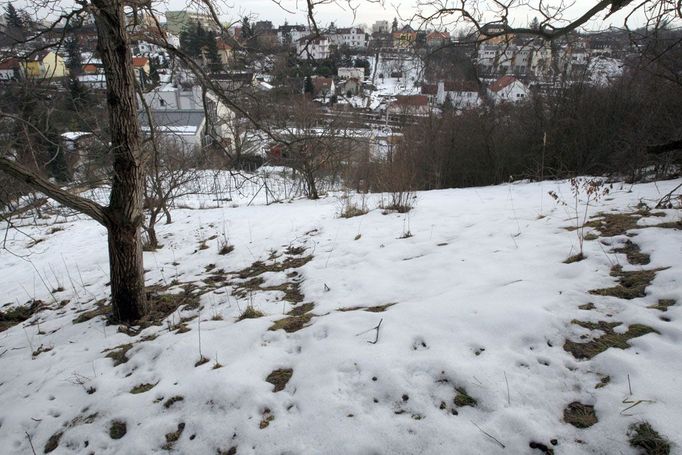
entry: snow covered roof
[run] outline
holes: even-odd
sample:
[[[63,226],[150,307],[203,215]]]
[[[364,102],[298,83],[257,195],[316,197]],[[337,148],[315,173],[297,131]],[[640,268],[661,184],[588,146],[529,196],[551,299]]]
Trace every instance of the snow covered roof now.
[[[154,127],[162,131],[180,134],[185,134],[194,135],[199,129],[204,122],[205,112],[202,110],[151,110]],[[140,112],[139,117],[141,128],[145,131],[149,131],[149,118],[145,112]]]
[[[490,91],[497,92],[503,89],[518,80],[516,77],[507,75],[501,77],[492,84],[489,88]]]

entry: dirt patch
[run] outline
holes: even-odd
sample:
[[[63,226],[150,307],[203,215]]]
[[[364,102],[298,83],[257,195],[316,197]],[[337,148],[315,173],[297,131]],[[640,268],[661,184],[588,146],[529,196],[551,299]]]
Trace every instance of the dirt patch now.
[[[165,434],[166,443],[161,447],[165,450],[171,450],[176,442],[178,441],[182,434],[185,428],[185,424],[186,423],[182,422],[178,424],[176,431]]]
[[[621,247],[617,248],[613,250],[614,253],[618,253],[625,254],[629,263],[635,265],[645,265],[650,263],[650,257],[648,254],[642,253],[639,246],[635,243],[629,240],[627,240],[625,244]]]
[[[130,390],[131,395],[132,394],[139,394],[144,393],[150,390],[155,387],[156,384],[143,383],[135,386]]]
[[[313,259],[312,255],[308,256],[302,257],[289,257],[280,262],[275,262],[271,264],[267,264],[261,261],[256,261],[249,267],[237,272],[239,278],[245,279],[257,276],[267,272],[281,272],[288,269],[301,267]]]
[[[377,313],[386,311],[390,307],[397,304],[397,302],[380,305],[368,307],[363,306],[347,307],[338,308],[337,311],[345,312],[363,310],[368,312]]]
[[[274,388],[273,392],[278,392],[284,389],[293,374],[293,369],[289,368],[285,369],[278,369],[271,372],[267,377],[266,382],[273,384]]]
[[[64,432],[60,431],[55,433],[49,438],[44,447],[44,453],[46,454],[51,452],[55,450],[59,445],[60,440]]]
[[[127,357],[127,353],[133,346],[133,344],[127,343],[108,350],[102,351],[109,353],[104,357],[111,358],[114,362],[114,367],[125,363],[130,359]]]
[[[628,300],[640,297],[644,297],[646,294],[645,290],[655,278],[657,272],[667,269],[668,268],[660,268],[648,270],[628,271],[623,271],[621,265],[617,265],[611,268],[610,276],[618,277],[618,285],[613,287],[593,290],[588,291],[593,295],[610,296]]]
[[[646,455],[668,455],[671,449],[671,445],[669,441],[663,437],[647,422],[643,422],[639,423],[633,424],[629,427],[628,435],[630,446],[641,449]]]
[[[147,301],[151,311],[143,319],[139,321],[139,325],[144,328],[153,325],[161,325],[162,321],[179,308],[184,306],[187,309],[195,309],[199,307],[199,297],[193,294],[193,290],[197,288],[193,285],[189,284],[184,286],[184,292],[176,294],[164,294],[163,292],[168,287],[156,286],[151,286],[146,289]]]
[[[105,298],[95,302],[95,307],[93,310],[85,311],[79,314],[72,322],[76,324],[85,322],[99,316],[104,316],[110,314],[112,310],[111,304],[106,304]]]
[[[264,429],[268,427],[271,421],[272,422],[275,418],[275,417],[271,412],[270,408],[265,408],[263,412],[261,422],[260,420],[259,427],[260,429]]]
[[[170,408],[172,405],[180,401],[181,401],[185,400],[183,396],[176,395],[166,400],[163,405],[166,409]]]
[[[563,413],[564,421],[578,428],[586,428],[590,427],[598,422],[598,419],[593,406],[580,403],[576,401],[571,403],[565,408]]]
[[[595,389],[603,388],[604,387],[609,384],[611,379],[609,375],[602,377],[599,382],[595,385]]]
[[[28,305],[17,306],[4,311],[0,311],[0,332],[1,332],[30,318],[34,314],[44,309],[47,306],[40,300],[34,300]]]
[[[581,305],[578,308],[582,310],[592,310],[596,308],[594,304],[595,303],[590,302],[589,303]]]
[[[109,432],[111,439],[117,440],[123,438],[127,432],[127,426],[126,422],[119,420],[115,420],[111,422]]]
[[[583,253],[578,253],[578,254],[568,257],[565,261],[564,259],[563,263],[568,264],[579,262],[585,259],[587,257],[582,254]]]
[[[618,235],[624,235],[629,230],[640,227],[637,223],[641,217],[640,213],[634,212],[636,213],[602,213],[585,224],[584,227],[590,227],[599,231],[602,237],[612,237]]]
[[[274,322],[274,324],[267,330],[274,331],[281,329],[288,333],[292,333],[300,330],[306,327],[312,318],[312,314],[307,313],[299,316],[290,316],[279,320]]]
[[[292,316],[300,316],[313,310],[314,308],[314,304],[312,303],[305,303],[305,304],[298,306],[295,307],[287,313],[287,315]]]
[[[622,324],[616,322],[610,323],[603,321],[596,322],[598,323],[573,320],[573,323],[590,330],[599,330],[605,333],[603,335],[591,341],[580,343],[567,340],[564,344],[564,350],[571,353],[576,359],[590,359],[610,348],[626,349],[630,347],[629,340],[650,333],[659,333],[650,327],[640,324],[634,324],[629,326],[627,331],[623,333],[617,333],[612,330]]]
[[[477,400],[470,396],[463,387],[458,387],[454,390],[456,390],[456,394],[453,401],[456,407],[463,407],[467,406],[476,407],[477,405]]]
[[[676,304],[676,300],[672,299],[659,299],[657,304],[649,306],[648,308],[655,309],[660,310],[658,311],[666,312],[668,308]]]

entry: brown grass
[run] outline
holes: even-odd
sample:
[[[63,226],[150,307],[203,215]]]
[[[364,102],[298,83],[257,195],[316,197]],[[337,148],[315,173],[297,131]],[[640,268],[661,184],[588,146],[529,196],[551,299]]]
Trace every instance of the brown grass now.
[[[594,410],[594,407],[590,405],[586,405],[578,402],[571,402],[564,410],[563,417],[564,415],[564,421],[578,428],[588,428],[598,422],[598,419]]]
[[[273,325],[267,330],[274,331],[279,330],[283,330],[288,333],[292,333],[300,330],[306,327],[312,318],[312,314],[308,313],[298,316],[290,316],[279,320],[274,322]]]
[[[237,272],[239,278],[245,279],[257,276],[267,272],[281,272],[288,269],[301,267],[313,259],[312,254],[311,256],[299,257],[288,257],[280,262],[275,262],[271,264],[267,264],[261,261],[256,261],[250,266]]]
[[[312,303],[306,303],[302,305],[300,305],[295,307],[287,313],[287,315],[292,316],[300,316],[313,310],[314,308],[314,304]]]
[[[112,349],[104,351],[109,353],[104,357],[113,359],[114,364],[113,366],[115,367],[122,364],[127,362],[129,359],[127,356],[127,352],[134,346],[130,343],[120,345]]]
[[[670,442],[659,434],[648,422],[642,422],[640,423],[632,424],[629,428],[629,442],[632,447],[639,448],[647,455],[666,455],[670,454],[671,448]]]
[[[579,253],[577,254],[569,257],[565,260],[562,263],[569,264],[581,261],[585,259],[587,257],[582,254],[583,253]]]
[[[166,400],[163,405],[166,409],[170,408],[172,405],[176,403],[184,400],[183,396],[176,395]]]
[[[266,382],[273,384],[274,388],[273,392],[278,392],[284,389],[293,374],[293,369],[289,368],[284,369],[278,369],[271,372],[267,377]]]
[[[95,309],[89,311],[85,311],[79,314],[72,322],[75,324],[85,322],[96,317],[106,315],[110,313],[112,308],[111,305],[107,305],[105,299],[101,299],[94,304],[96,305]]]
[[[183,432],[186,424],[182,422],[178,424],[176,431],[165,434],[166,443],[161,447],[165,450],[171,450],[176,442],[178,441],[181,436]]]
[[[46,304],[39,300],[33,300],[30,305],[17,306],[5,311],[0,311],[0,332],[1,332],[30,318],[34,314],[44,309]]]
[[[655,278],[657,272],[667,269],[668,268],[660,268],[648,270],[628,271],[623,271],[621,266],[617,265],[611,268],[610,275],[618,278],[618,285],[613,287],[593,290],[588,291],[593,295],[610,296],[628,300],[640,297],[644,297],[646,294],[645,290]]]
[[[392,302],[394,303],[389,303],[381,305],[374,306],[368,307],[363,306],[347,307],[338,308],[337,311],[345,312],[363,310],[368,312],[377,313],[385,311],[392,306],[397,304],[397,302]]]
[[[150,390],[155,387],[156,384],[145,383],[134,386],[130,391],[131,394],[139,394],[144,393]]]
[[[44,453],[46,454],[51,452],[55,450],[59,445],[60,440],[63,434],[63,432],[62,431],[58,431],[51,436],[46,443],[44,447]]]
[[[237,319],[237,321],[241,321],[245,319],[253,319],[263,317],[264,315],[262,312],[254,308],[254,307],[250,305],[245,308],[245,310],[240,315]]]
[[[648,308],[656,309],[663,312],[666,312],[668,308],[676,304],[676,300],[672,299],[659,299],[657,304],[649,306]]]
[[[625,254],[629,263],[635,265],[645,265],[650,263],[650,257],[648,254],[642,253],[639,246],[635,243],[629,240],[627,240],[625,244],[621,247],[614,249],[613,252],[618,253]]]
[[[601,336],[585,343],[574,342],[568,339],[564,344],[564,349],[578,359],[590,359],[610,348],[626,349],[630,347],[629,340],[650,333],[659,333],[650,327],[640,324],[634,324],[629,326],[627,331],[623,333],[616,333],[613,329],[621,324],[616,322],[610,323],[604,321],[600,321],[596,323],[592,322],[580,321],[574,320],[573,323],[590,330],[599,330],[605,333]]]

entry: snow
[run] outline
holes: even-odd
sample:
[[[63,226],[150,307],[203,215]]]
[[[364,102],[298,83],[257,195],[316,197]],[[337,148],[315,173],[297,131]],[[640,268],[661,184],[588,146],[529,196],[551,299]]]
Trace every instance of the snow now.
[[[265,287],[299,279],[304,301],[315,304],[310,325],[294,333],[267,329],[293,307],[278,291],[257,291],[240,298],[229,284],[201,295],[202,310],[177,310],[167,321],[198,314],[184,334],[169,330],[167,324],[149,327],[133,338],[106,324],[102,316],[75,325],[72,320],[108,294],[106,231],[93,221],[71,215],[23,222],[22,230],[6,232],[9,251],[0,251],[2,303],[19,304],[35,298],[50,304],[50,308],[0,334],[0,443],[4,454],[30,453],[28,434],[39,452],[53,433],[63,431],[56,453],[164,453],[165,435],[186,424],[172,450],[178,453],[215,453],[236,446],[239,454],[323,453],[328,454],[456,454],[534,453],[528,442],[558,440],[557,453],[637,453],[627,444],[626,431],[631,423],[647,420],[679,448],[682,411],[680,342],[682,338],[682,305],[671,306],[665,314],[646,307],[664,298],[682,301],[682,235],[678,229],[638,228],[631,240],[652,256],[649,266],[628,265],[624,255],[610,252],[629,237],[619,236],[584,242],[587,259],[567,265],[563,261],[578,251],[577,235],[564,227],[575,225],[575,209],[555,203],[547,194],[552,189],[565,201],[573,201],[568,182],[519,183],[480,188],[419,192],[409,214],[383,213],[377,206],[386,195],[367,195],[368,215],[346,219],[338,217],[344,195],[335,192],[318,201],[299,200],[267,206],[259,182],[251,182],[228,194],[196,197],[173,211],[174,223],[157,227],[163,248],[144,254],[147,284],[200,282],[209,263],[227,272],[243,270],[257,260],[281,263],[289,246],[302,246],[313,259],[300,268],[263,274]],[[632,340],[628,350],[610,349],[589,360],[577,360],[562,348],[564,341],[590,332],[571,323],[571,319],[614,321],[645,324],[659,331]],[[644,297],[628,301],[588,294],[589,290],[613,285],[609,271],[616,262],[631,270],[670,267],[659,272]],[[619,184],[588,212],[631,211],[641,201],[651,204],[682,181],[677,180],[629,186]],[[574,401],[594,405],[599,421],[595,426],[580,430],[561,421],[564,407]],[[264,379],[277,368],[293,368],[293,376],[281,393]],[[104,351],[131,342],[128,362],[115,367]],[[455,388],[464,388],[479,404],[452,411]],[[640,226],[680,220],[680,209],[670,209],[661,217],[643,217]],[[116,419],[127,422],[127,435],[115,441],[109,437],[109,424]],[[261,318],[235,321],[249,302],[266,315]],[[350,307],[368,307],[396,303],[382,312],[338,311]],[[235,248],[230,254],[218,255],[219,242],[225,236]],[[130,394],[134,385],[157,384],[146,393]],[[626,412],[624,399],[646,400]],[[209,362],[197,367],[199,344]],[[596,390],[601,375],[610,375],[611,383]],[[184,399],[166,408],[164,403],[175,395]],[[264,174],[282,175],[282,168],[269,168]],[[595,311],[577,308],[594,301]],[[32,357],[40,345],[52,349]],[[25,234],[43,240],[33,246]],[[66,289],[51,296],[50,291],[60,285]],[[483,431],[505,444],[505,450]],[[204,239],[210,248],[197,248]]]
[[[623,75],[623,62],[617,59],[604,57],[598,57],[590,60],[588,71],[590,75],[590,82],[595,85],[604,87],[607,86],[615,80]]]

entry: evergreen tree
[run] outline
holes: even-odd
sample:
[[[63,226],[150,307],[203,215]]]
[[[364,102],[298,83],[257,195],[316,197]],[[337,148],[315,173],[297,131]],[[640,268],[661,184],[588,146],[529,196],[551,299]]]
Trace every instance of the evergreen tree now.
[[[206,37],[206,44],[205,49],[206,55],[211,71],[220,71],[222,68],[222,62],[220,56],[218,52],[217,44],[215,34],[209,30]]]
[[[67,66],[69,69],[72,77],[77,77],[81,72],[83,64],[80,46],[78,41],[76,37],[72,37],[71,39],[66,40],[65,45],[65,49],[67,54],[68,60]]]
[[[314,94],[314,87],[311,76],[307,75],[305,80],[304,93],[312,95]]]
[[[11,40],[16,41],[23,40],[25,35],[24,23],[19,13],[15,8],[13,4],[8,2],[5,8],[6,34]]]
[[[241,36],[244,41],[249,41],[254,35],[254,31],[251,26],[250,23],[249,18],[245,16],[242,20]]]
[[[539,21],[537,17],[534,17],[529,26],[532,30],[536,30],[536,31],[540,29],[540,25]]]
[[[8,2],[5,8],[6,13],[5,14],[6,24],[8,28],[23,29],[24,24],[19,14],[12,3]]]
[[[394,19],[392,25],[392,32],[397,32],[398,30],[398,23],[397,18],[394,17]]]

